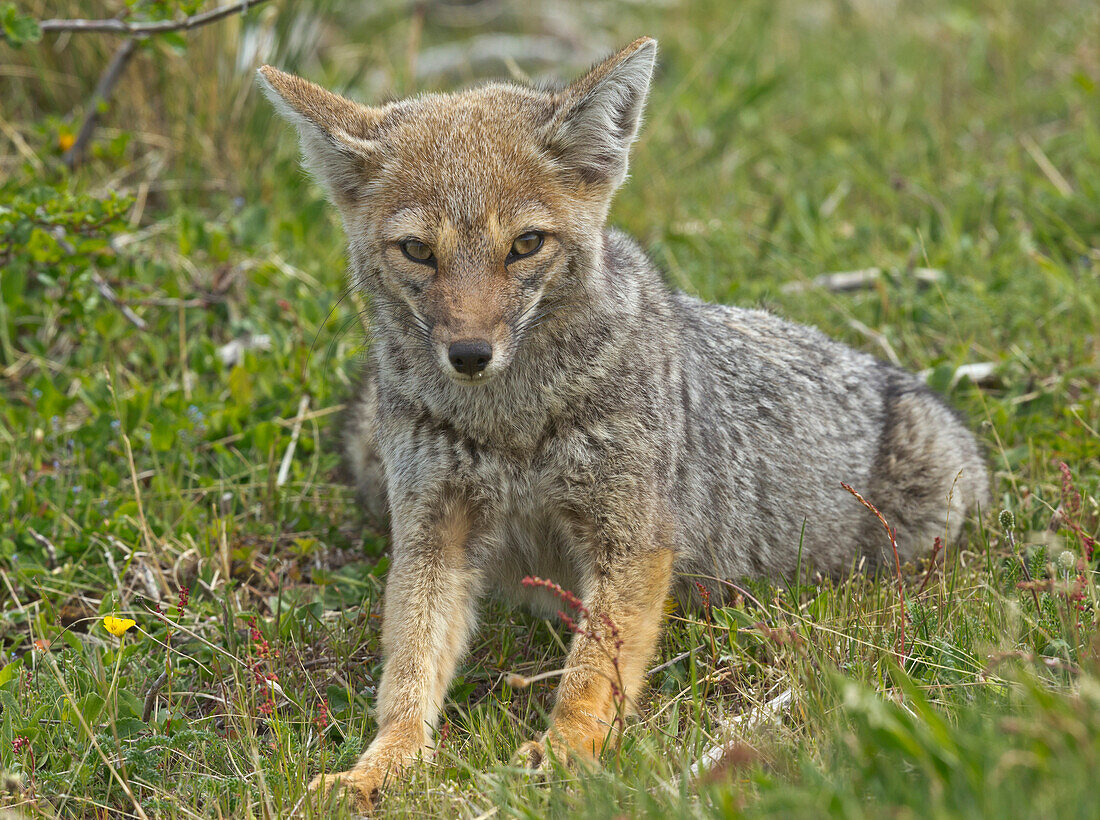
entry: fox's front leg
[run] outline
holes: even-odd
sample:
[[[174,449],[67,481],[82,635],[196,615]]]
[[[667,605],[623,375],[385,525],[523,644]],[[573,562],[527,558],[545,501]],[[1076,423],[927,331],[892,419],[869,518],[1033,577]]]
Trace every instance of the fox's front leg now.
[[[533,769],[545,765],[547,748],[552,746],[555,757],[564,762],[572,755],[595,760],[623,712],[633,712],[644,683],[645,671],[656,650],[672,575],[673,552],[655,528],[641,544],[605,544],[597,561],[592,588],[583,603],[590,614],[574,637],[558,692],[549,730],[540,741],[526,742],[519,750],[520,761]]]
[[[384,666],[377,699],[378,734],[353,768],[345,772],[316,776],[310,788],[325,791],[338,784],[350,791],[358,810],[369,810],[385,782],[394,778],[423,751],[429,748],[446,693],[475,624],[475,607],[481,579],[467,561],[467,546],[474,523],[467,509],[453,502],[440,514],[419,523],[401,525],[403,516],[395,514],[393,559],[386,583],[382,636]]]

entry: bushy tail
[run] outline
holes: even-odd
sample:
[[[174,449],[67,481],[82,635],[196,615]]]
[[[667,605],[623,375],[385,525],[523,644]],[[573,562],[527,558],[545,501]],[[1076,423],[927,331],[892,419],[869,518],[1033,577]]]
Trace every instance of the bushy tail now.
[[[931,549],[936,537],[944,538],[948,544],[956,541],[966,520],[980,509],[988,509],[990,502],[989,473],[978,442],[962,421],[938,396],[907,374],[898,373],[887,395],[886,406],[887,416],[872,477],[870,497],[897,530],[899,554],[904,563]],[[878,559],[883,536],[878,521],[868,523],[863,540],[869,558]]]

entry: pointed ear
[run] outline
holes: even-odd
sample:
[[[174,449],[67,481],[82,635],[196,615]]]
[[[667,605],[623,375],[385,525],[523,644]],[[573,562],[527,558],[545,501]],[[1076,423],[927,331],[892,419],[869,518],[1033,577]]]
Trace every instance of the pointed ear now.
[[[592,68],[589,73],[562,92],[559,110],[547,131],[548,146],[564,165],[584,183],[608,187],[612,192],[624,181],[627,172],[629,149],[637,134],[655,63],[657,44],[652,38],[640,38],[619,52]]]
[[[265,94],[280,114],[298,128],[304,167],[322,184],[333,203],[340,207],[346,207],[360,198],[382,147],[374,139],[383,116],[381,109],[367,107],[330,92],[313,83],[264,65],[258,72],[258,80]]]

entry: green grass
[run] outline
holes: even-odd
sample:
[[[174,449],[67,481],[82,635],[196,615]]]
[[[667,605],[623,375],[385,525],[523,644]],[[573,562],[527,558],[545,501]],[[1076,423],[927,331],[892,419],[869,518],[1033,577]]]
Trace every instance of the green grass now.
[[[990,453],[996,507],[939,569],[905,568],[904,623],[895,579],[750,581],[747,595],[709,612],[672,612],[644,712],[598,771],[566,772],[539,784],[507,764],[515,747],[544,728],[554,680],[514,690],[505,678],[559,668],[567,635],[560,626],[493,604],[446,705],[447,736],[436,756],[385,795],[379,812],[395,816],[925,816],[1097,817],[1094,776],[1100,765],[1100,587],[1083,535],[1096,537],[1100,512],[1100,11],[1095,2],[704,2],[567,6],[574,57],[556,68],[568,75],[599,51],[648,32],[661,40],[661,62],[642,140],[611,220],[641,238],[673,284],[712,299],[765,307],[919,371],[971,420]],[[372,735],[387,540],[365,529],[336,471],[335,419],[364,352],[356,299],[344,298],[341,236],[334,215],[298,169],[293,134],[275,119],[236,62],[242,23],[230,20],[182,39],[152,42],[131,65],[87,164],[71,175],[59,165],[60,147],[117,41],[95,35],[0,50],[0,650],[0,769],[13,775],[0,805],[36,817],[252,817],[321,813],[304,792],[313,773],[348,766]],[[248,19],[277,42],[269,60],[367,99],[449,87],[511,70],[500,60],[417,77],[445,45],[488,32],[560,35],[566,22],[510,4],[480,27],[460,28],[429,4],[428,13],[333,2],[278,2]],[[887,272],[871,289],[845,293],[793,287],[823,273],[871,267]],[[31,2],[35,16],[102,16],[120,4]],[[790,689],[794,699],[780,715],[731,729],[728,722]],[[218,348],[251,333],[270,340],[227,367]],[[684,775],[714,743],[730,741],[721,764],[702,779]],[[995,376],[981,386],[951,378],[959,364],[995,362]],[[98,272],[147,325],[139,330],[95,285]],[[112,612],[138,621],[121,642],[104,630],[101,617]],[[302,43],[288,36],[306,13],[321,23]],[[995,513],[1013,511],[1015,548]],[[921,285],[915,268],[939,270],[935,284]],[[286,482],[276,479],[298,427]],[[1020,589],[1022,559],[1039,586]]]

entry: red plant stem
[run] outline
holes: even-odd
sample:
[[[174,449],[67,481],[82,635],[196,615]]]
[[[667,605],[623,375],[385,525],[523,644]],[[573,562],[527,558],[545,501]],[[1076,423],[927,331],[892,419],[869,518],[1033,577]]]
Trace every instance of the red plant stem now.
[[[1088,561],[1092,560],[1096,543],[1095,539],[1088,535],[1081,523],[1082,501],[1080,493],[1074,485],[1072,472],[1065,462],[1059,461],[1058,466],[1061,473],[1062,481],[1061,494],[1062,498],[1061,503],[1052,521],[1052,526],[1056,531],[1057,527],[1055,523],[1061,517],[1061,524],[1067,527],[1077,535],[1086,552],[1085,556]]]
[[[884,516],[876,507],[848,484],[841,482],[841,486],[850,493],[862,504],[874,514],[885,528],[889,537],[895,560],[897,584],[901,611],[901,625],[899,630],[900,652],[900,660],[904,670],[905,652],[905,624],[907,619],[906,612],[899,554],[897,549],[896,530],[891,528]]]
[[[623,686],[620,662],[621,649],[624,643],[619,630],[611,617],[605,613],[601,613],[604,630],[599,632],[591,623],[592,613],[572,591],[563,589],[560,585],[548,579],[543,579],[536,576],[525,576],[521,582],[524,587],[540,587],[548,590],[579,615],[584,622],[583,626],[571,617],[563,610],[559,610],[557,614],[568,630],[576,635],[584,637],[594,642],[611,661],[615,676],[615,680],[610,680],[613,699],[616,704],[616,723],[621,733],[624,726],[626,695]]]
[[[929,565],[922,583],[916,594],[918,597],[923,593],[937,566],[937,559],[940,552],[943,547],[943,540],[937,536],[934,541],[933,550],[932,554],[929,560]]]

